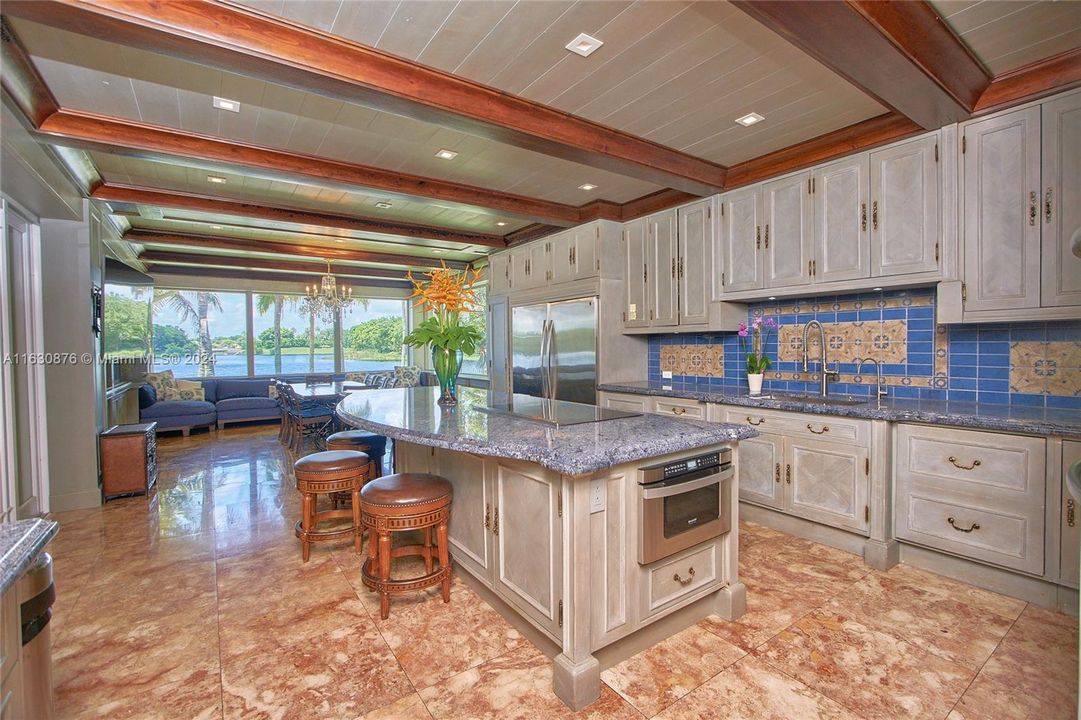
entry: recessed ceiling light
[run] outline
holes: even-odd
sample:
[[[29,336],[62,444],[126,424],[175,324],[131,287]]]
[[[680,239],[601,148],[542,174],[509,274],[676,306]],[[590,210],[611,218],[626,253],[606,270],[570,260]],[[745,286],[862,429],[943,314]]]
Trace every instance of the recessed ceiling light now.
[[[880,287],[875,287],[874,286],[873,291],[880,291],[884,288]]]
[[[382,209],[392,208],[392,203],[385,201],[375,202],[375,207]]]
[[[598,49],[604,42],[585,33],[581,33],[565,46],[568,50],[584,57],[588,56]]]
[[[767,298],[769,299],[767,300],[776,300],[776,296],[771,296]]]
[[[750,113],[735,120],[735,122],[746,127],[753,125],[765,119],[764,117],[757,113]]]
[[[212,225],[211,228],[219,230],[223,228],[222,227],[221,225]]]
[[[445,252],[443,249],[433,249],[432,252],[436,254],[441,254]]]
[[[213,99],[213,108],[235,112],[239,112],[240,108],[240,103],[236,101],[214,96]]]
[[[110,85],[110,81],[106,80],[101,80],[102,84],[108,86]]]
[[[219,176],[207,175],[207,181],[213,183],[220,184],[224,184],[227,182],[226,178]]]
[[[580,185],[578,189],[586,191],[596,190],[597,186],[593,184],[585,183],[587,184]]]
[[[507,223],[501,221],[496,223],[498,227],[499,226],[502,227],[507,225]]]
[[[335,242],[338,243],[343,243],[346,242],[342,239],[335,239]]]
[[[434,154],[438,158],[448,160],[454,159],[458,154],[458,152],[452,150],[446,149],[441,149]]]

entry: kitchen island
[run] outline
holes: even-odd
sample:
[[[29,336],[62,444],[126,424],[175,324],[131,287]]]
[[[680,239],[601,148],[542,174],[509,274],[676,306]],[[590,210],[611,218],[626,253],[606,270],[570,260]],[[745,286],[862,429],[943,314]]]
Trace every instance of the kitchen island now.
[[[401,472],[432,472],[447,478],[454,487],[449,539],[456,570],[465,570],[562,650],[554,659],[553,678],[555,693],[572,709],[584,708],[599,696],[601,662],[595,654],[602,650],[606,666],[634,653],[655,628],[691,622],[712,613],[734,620],[745,611],[745,590],[737,574],[737,442],[758,434],[746,426],[685,420],[645,414],[570,425],[530,420],[489,409],[509,400],[480,389],[461,388],[459,405],[445,409],[437,404],[438,387],[362,391],[348,396],[338,405],[338,415],[348,424],[395,440],[395,469]],[[657,550],[662,533],[638,481],[660,472],[667,479],[675,467],[707,494],[709,480],[725,469],[724,481],[712,480],[713,497],[721,502],[702,523],[723,523],[725,531],[671,552]]]

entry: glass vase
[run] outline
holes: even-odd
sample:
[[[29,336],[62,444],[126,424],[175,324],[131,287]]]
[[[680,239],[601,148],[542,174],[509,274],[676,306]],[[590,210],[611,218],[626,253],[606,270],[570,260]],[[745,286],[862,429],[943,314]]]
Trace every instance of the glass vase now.
[[[462,366],[464,355],[462,351],[432,346],[432,365],[439,383],[440,390],[439,405],[457,405],[457,379]]]

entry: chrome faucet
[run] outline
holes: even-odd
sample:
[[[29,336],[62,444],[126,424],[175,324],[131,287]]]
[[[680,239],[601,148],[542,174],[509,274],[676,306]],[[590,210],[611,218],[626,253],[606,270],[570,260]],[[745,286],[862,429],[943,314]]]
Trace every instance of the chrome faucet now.
[[[803,372],[809,372],[809,356],[808,347],[809,332],[813,326],[818,328],[820,344],[820,356],[819,361],[821,374],[820,389],[820,397],[828,397],[828,383],[839,381],[839,373],[835,370],[830,372],[826,357],[826,343],[824,329],[821,323],[816,320],[811,320],[805,326],[803,332]]]
[[[860,375],[863,367],[865,363],[874,363],[876,370],[876,397],[880,402],[882,398],[887,396],[887,389],[883,382],[881,366],[880,362],[874,358],[864,358],[858,360],[856,374]]]

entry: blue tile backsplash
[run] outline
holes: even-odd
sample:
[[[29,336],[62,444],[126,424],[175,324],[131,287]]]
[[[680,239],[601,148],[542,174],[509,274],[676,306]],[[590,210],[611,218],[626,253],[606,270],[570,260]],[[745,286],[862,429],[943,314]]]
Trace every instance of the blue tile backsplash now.
[[[935,296],[932,288],[816,297],[751,304],[748,323],[756,317],[774,317],[779,325],[764,349],[774,364],[765,375],[764,391],[814,392],[817,388],[819,350],[814,332],[810,339],[810,372],[802,372],[802,327],[816,318],[826,329],[827,356],[831,369],[837,362],[842,381],[831,384],[831,392],[862,395],[871,394],[875,382],[873,365],[866,365],[863,376],[856,374],[858,358],[874,358],[880,362],[890,396],[1081,409],[1081,321],[937,326],[935,319]],[[649,337],[648,377],[659,381],[664,370],[672,371],[674,381],[696,381],[720,387],[746,388],[745,357],[735,332],[656,335]]]

